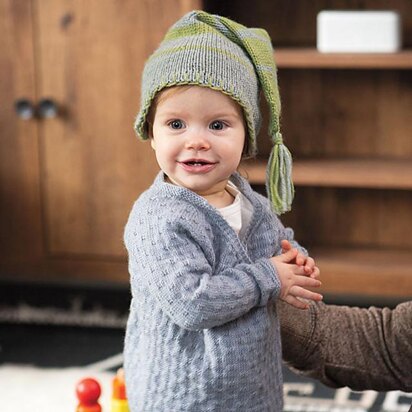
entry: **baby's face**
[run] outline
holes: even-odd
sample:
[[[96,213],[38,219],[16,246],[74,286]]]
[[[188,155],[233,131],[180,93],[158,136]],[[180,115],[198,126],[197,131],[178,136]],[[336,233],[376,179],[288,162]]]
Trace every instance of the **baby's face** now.
[[[242,110],[240,106],[231,98],[223,93],[204,87],[195,86],[170,93],[166,90],[166,95],[159,101],[154,117],[152,146],[156,153],[156,157],[160,167],[173,183],[187,188],[202,196],[212,196],[224,190],[230,176],[238,167],[241,157],[246,134]]]

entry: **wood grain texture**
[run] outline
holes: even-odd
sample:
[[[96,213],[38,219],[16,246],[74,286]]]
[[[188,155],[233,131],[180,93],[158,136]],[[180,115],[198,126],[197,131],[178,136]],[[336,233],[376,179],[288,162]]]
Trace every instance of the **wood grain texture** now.
[[[404,69],[408,70],[412,69],[412,50],[403,50],[399,52],[390,54],[376,53],[319,53],[315,48],[277,48],[274,55],[277,67],[280,69],[288,68],[303,69],[370,69],[376,70],[383,69]]]
[[[126,286],[129,282],[129,276],[126,259],[104,259],[100,260],[95,257],[86,257],[83,259],[76,259],[69,256],[64,257],[44,259],[44,258],[33,259],[26,258],[26,260],[18,259],[8,259],[0,262],[0,271],[2,280],[17,281],[24,281],[49,282],[65,284],[77,283],[79,284],[83,283],[96,285],[101,284],[118,284]]]
[[[354,295],[363,296],[410,298],[412,294],[412,270],[411,266],[412,258],[409,252],[393,250],[367,250],[329,249],[314,249],[313,254],[321,270],[322,284],[321,293]]]
[[[30,1],[0,0],[0,149],[0,260],[16,257],[21,258],[26,256],[32,258],[37,257],[43,253],[42,221],[40,197],[38,134],[37,126],[35,120],[21,120],[15,112],[14,105],[17,99],[27,99],[34,102],[36,98],[35,81],[35,70],[33,48],[33,27],[31,17],[32,10]]]
[[[412,216],[410,212],[412,201],[412,191],[389,190],[332,188],[314,187],[297,187],[292,211],[282,216],[282,221],[287,225],[295,229],[297,240],[310,249],[314,247],[364,248],[383,249],[400,249],[409,252],[412,260],[412,238],[410,234],[412,225]]]
[[[162,1],[78,1],[50,0],[36,2],[36,20],[38,36],[36,40],[36,53],[39,57],[39,93],[43,96],[50,96],[59,102],[63,114],[55,119],[44,121],[41,128],[42,150],[42,178],[44,182],[44,199],[49,251],[54,256],[71,254],[78,255],[125,256],[122,242],[123,229],[132,204],[139,194],[149,186],[158,170],[150,144],[138,142],[132,128],[134,118],[139,108],[140,90],[140,78],[145,60],[158,44],[169,26],[193,5],[188,1],[170,1],[167,8]]]
[[[394,189],[412,190],[412,161],[408,160],[350,159],[315,159],[311,160],[298,160],[293,163],[293,181],[296,186],[315,186],[357,188]],[[249,160],[242,164],[241,168],[248,177],[251,184],[264,184],[266,179],[266,160]]]
[[[295,158],[349,158],[412,159],[412,123],[410,119],[410,107],[412,107],[412,71],[390,71],[291,70],[282,70],[278,72],[282,99],[282,132],[286,142]],[[268,146],[264,146],[261,154],[267,154]],[[268,139],[263,135],[260,140],[266,143]]]

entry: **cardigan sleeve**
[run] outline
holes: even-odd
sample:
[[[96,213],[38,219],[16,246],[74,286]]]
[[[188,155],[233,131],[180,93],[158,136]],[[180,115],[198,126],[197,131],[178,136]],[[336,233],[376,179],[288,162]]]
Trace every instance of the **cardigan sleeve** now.
[[[279,241],[279,245],[277,246],[275,251],[274,256],[281,255],[282,251],[280,243],[281,240],[287,240],[291,243],[292,247],[297,248],[300,252],[306,256],[308,256],[308,251],[294,239],[294,230],[289,227],[285,227],[277,214],[274,212],[271,204],[267,197],[265,197],[259,194],[256,194],[256,198],[262,203],[263,207],[267,214],[272,219],[273,225],[277,233],[277,237]]]
[[[367,390],[386,391],[393,390],[412,391],[412,301],[401,304],[394,309],[372,307],[368,309],[355,307],[328,305],[323,303],[311,303],[309,310],[303,311],[278,301],[278,308],[281,325],[283,356],[288,365],[298,372],[321,381],[326,385],[334,387],[348,386],[355,390]]]
[[[294,230],[288,227],[284,227],[281,223],[282,226],[281,235],[280,241],[281,240],[285,239],[289,241],[293,247],[298,249],[300,252],[306,256],[308,256],[308,251],[302,246],[294,239]]]
[[[280,292],[280,284],[275,267],[270,263],[269,259],[261,259],[253,263],[240,263],[234,266],[227,265],[225,269],[216,272],[212,240],[201,231],[196,231],[182,219],[175,219],[148,229],[147,227],[129,228],[125,240],[129,255],[129,267],[132,277],[132,282],[141,282],[171,320],[184,329],[193,330],[207,329],[221,325],[238,318],[257,306],[264,306]]]

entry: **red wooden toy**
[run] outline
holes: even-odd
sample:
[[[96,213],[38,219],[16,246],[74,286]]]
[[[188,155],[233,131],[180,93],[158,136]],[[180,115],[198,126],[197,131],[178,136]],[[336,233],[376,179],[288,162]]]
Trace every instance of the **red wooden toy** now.
[[[91,378],[85,378],[80,381],[76,386],[76,394],[79,402],[77,407],[76,412],[101,412],[102,409],[98,401],[101,394],[101,387],[99,383],[95,379]]]

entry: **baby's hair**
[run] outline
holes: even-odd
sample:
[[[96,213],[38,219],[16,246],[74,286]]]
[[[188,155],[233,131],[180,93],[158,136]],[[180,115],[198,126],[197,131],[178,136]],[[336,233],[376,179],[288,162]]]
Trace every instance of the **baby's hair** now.
[[[181,93],[195,86],[197,86],[196,85],[188,85],[184,85],[168,87],[163,89],[157,93],[152,101],[151,105],[146,118],[147,124],[147,130],[149,138],[153,138],[153,124],[157,108],[159,104],[168,98],[179,93]],[[242,107],[241,109],[242,115],[244,123],[245,131],[245,140],[242,154],[242,158],[251,158],[247,155],[248,153],[249,141],[248,131],[244,113]],[[236,105],[238,103],[235,101]]]
[[[158,92],[156,94],[150,106],[147,116],[147,129],[149,137],[152,138],[153,136],[153,124],[156,112],[157,106],[163,101],[172,96],[185,91],[194,86],[192,85],[182,85],[180,86],[174,86],[165,88]]]

